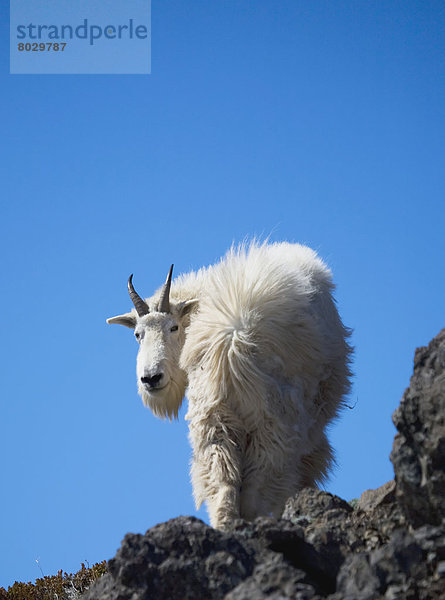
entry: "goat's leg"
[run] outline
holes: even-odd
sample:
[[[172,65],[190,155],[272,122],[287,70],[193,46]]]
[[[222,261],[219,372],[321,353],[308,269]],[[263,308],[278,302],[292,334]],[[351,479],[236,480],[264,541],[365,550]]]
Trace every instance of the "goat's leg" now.
[[[238,436],[235,431],[229,429],[227,425],[212,419],[211,423],[202,424],[202,420],[196,427],[192,422],[190,426],[190,438],[193,448],[193,460],[191,470],[192,481],[196,505],[199,507],[203,501],[206,501],[211,524],[213,527],[223,529],[232,521],[240,516],[239,497],[240,492],[242,456]]]

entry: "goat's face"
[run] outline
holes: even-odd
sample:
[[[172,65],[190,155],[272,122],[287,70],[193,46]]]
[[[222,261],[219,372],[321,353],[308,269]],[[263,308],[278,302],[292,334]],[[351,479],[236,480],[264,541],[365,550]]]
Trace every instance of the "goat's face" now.
[[[177,303],[170,302],[167,293],[167,304],[162,301],[163,290],[161,293],[161,299],[153,302],[145,302],[137,296],[132,295],[134,291],[130,277],[129,284],[130,293],[136,308],[129,313],[111,318],[106,321],[112,324],[121,324],[134,330],[134,334],[139,346],[139,350],[137,358],[137,372],[138,390],[145,405],[149,407],[156,416],[163,417],[176,418],[185,393],[187,382],[186,374],[179,366],[180,354],[185,341],[185,328],[188,324],[190,310],[197,304],[196,300]],[[152,303],[155,308],[153,311],[148,308]]]

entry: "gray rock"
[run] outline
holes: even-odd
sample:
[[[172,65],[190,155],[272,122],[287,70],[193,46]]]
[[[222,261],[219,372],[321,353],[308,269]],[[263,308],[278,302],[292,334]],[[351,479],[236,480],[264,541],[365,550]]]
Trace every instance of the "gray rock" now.
[[[371,511],[384,504],[388,504],[394,500],[395,490],[395,481],[391,480],[376,489],[365,490],[361,495],[357,503],[356,509],[357,508],[364,511]]]
[[[252,576],[248,578],[225,596],[225,600],[243,600],[279,598],[299,598],[302,600],[312,600],[316,595],[314,588],[306,582],[307,576],[305,572],[290,565],[286,561],[282,555],[274,554],[269,559],[259,564],[254,570]]]
[[[147,600],[152,597],[161,600],[169,600],[176,599],[187,600],[223,598],[225,594],[251,574],[255,565],[253,552],[234,537],[213,529],[194,517],[179,517],[153,527],[144,535],[127,533],[115,557],[109,563],[109,574],[91,587],[83,598],[87,600]]]
[[[426,526],[411,533],[401,529],[394,532],[388,543],[371,552],[349,555],[338,573],[336,594],[330,597],[330,600],[371,600],[383,598],[387,600],[416,600],[420,599],[439,600],[444,598],[443,587],[444,581],[439,582],[442,558],[445,554],[445,530],[443,526],[438,527]]]
[[[342,566],[337,579],[337,591],[335,598],[346,600],[374,600],[380,597],[380,583],[369,562],[369,555],[364,553],[350,555]]]
[[[310,488],[305,488],[295,496],[287,500],[283,513],[282,518],[293,522],[302,517],[309,521],[323,517],[327,511],[338,510],[348,513],[352,512],[352,507],[344,500],[330,493],[318,489]]]
[[[418,348],[415,353],[414,364],[414,371],[409,387],[405,392],[400,405],[394,413],[393,420],[398,432],[395,438],[391,458],[395,472],[397,500],[410,524],[417,528],[425,523],[439,524],[445,516],[445,328],[431,342],[428,347]]]
[[[278,520],[263,517],[257,519],[252,523],[243,523],[236,527],[236,533],[245,543],[249,540],[255,545],[257,562],[261,564],[270,562],[271,556],[277,555],[284,559],[286,564],[305,573],[304,583],[312,586],[320,595],[325,595],[335,590],[335,582],[339,564],[334,558],[338,550],[334,545],[316,547],[305,539],[305,533],[302,527],[283,519]]]

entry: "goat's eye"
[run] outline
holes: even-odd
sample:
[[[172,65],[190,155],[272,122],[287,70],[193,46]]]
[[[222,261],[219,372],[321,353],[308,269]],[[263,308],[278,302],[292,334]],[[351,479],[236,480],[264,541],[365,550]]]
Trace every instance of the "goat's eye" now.
[[[175,325],[171,327],[170,331],[173,332],[174,332],[178,330],[178,326],[176,325]]]

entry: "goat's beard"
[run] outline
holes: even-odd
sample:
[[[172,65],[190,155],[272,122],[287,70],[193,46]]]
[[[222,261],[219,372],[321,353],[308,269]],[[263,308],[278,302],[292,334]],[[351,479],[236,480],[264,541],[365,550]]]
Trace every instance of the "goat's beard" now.
[[[163,388],[151,393],[146,390],[143,386],[139,385],[139,393],[145,406],[151,410],[155,416],[163,419],[167,417],[171,420],[178,417],[178,413],[180,409],[185,394],[186,384],[186,378],[184,373],[179,372],[173,377],[171,377],[169,383]]]

